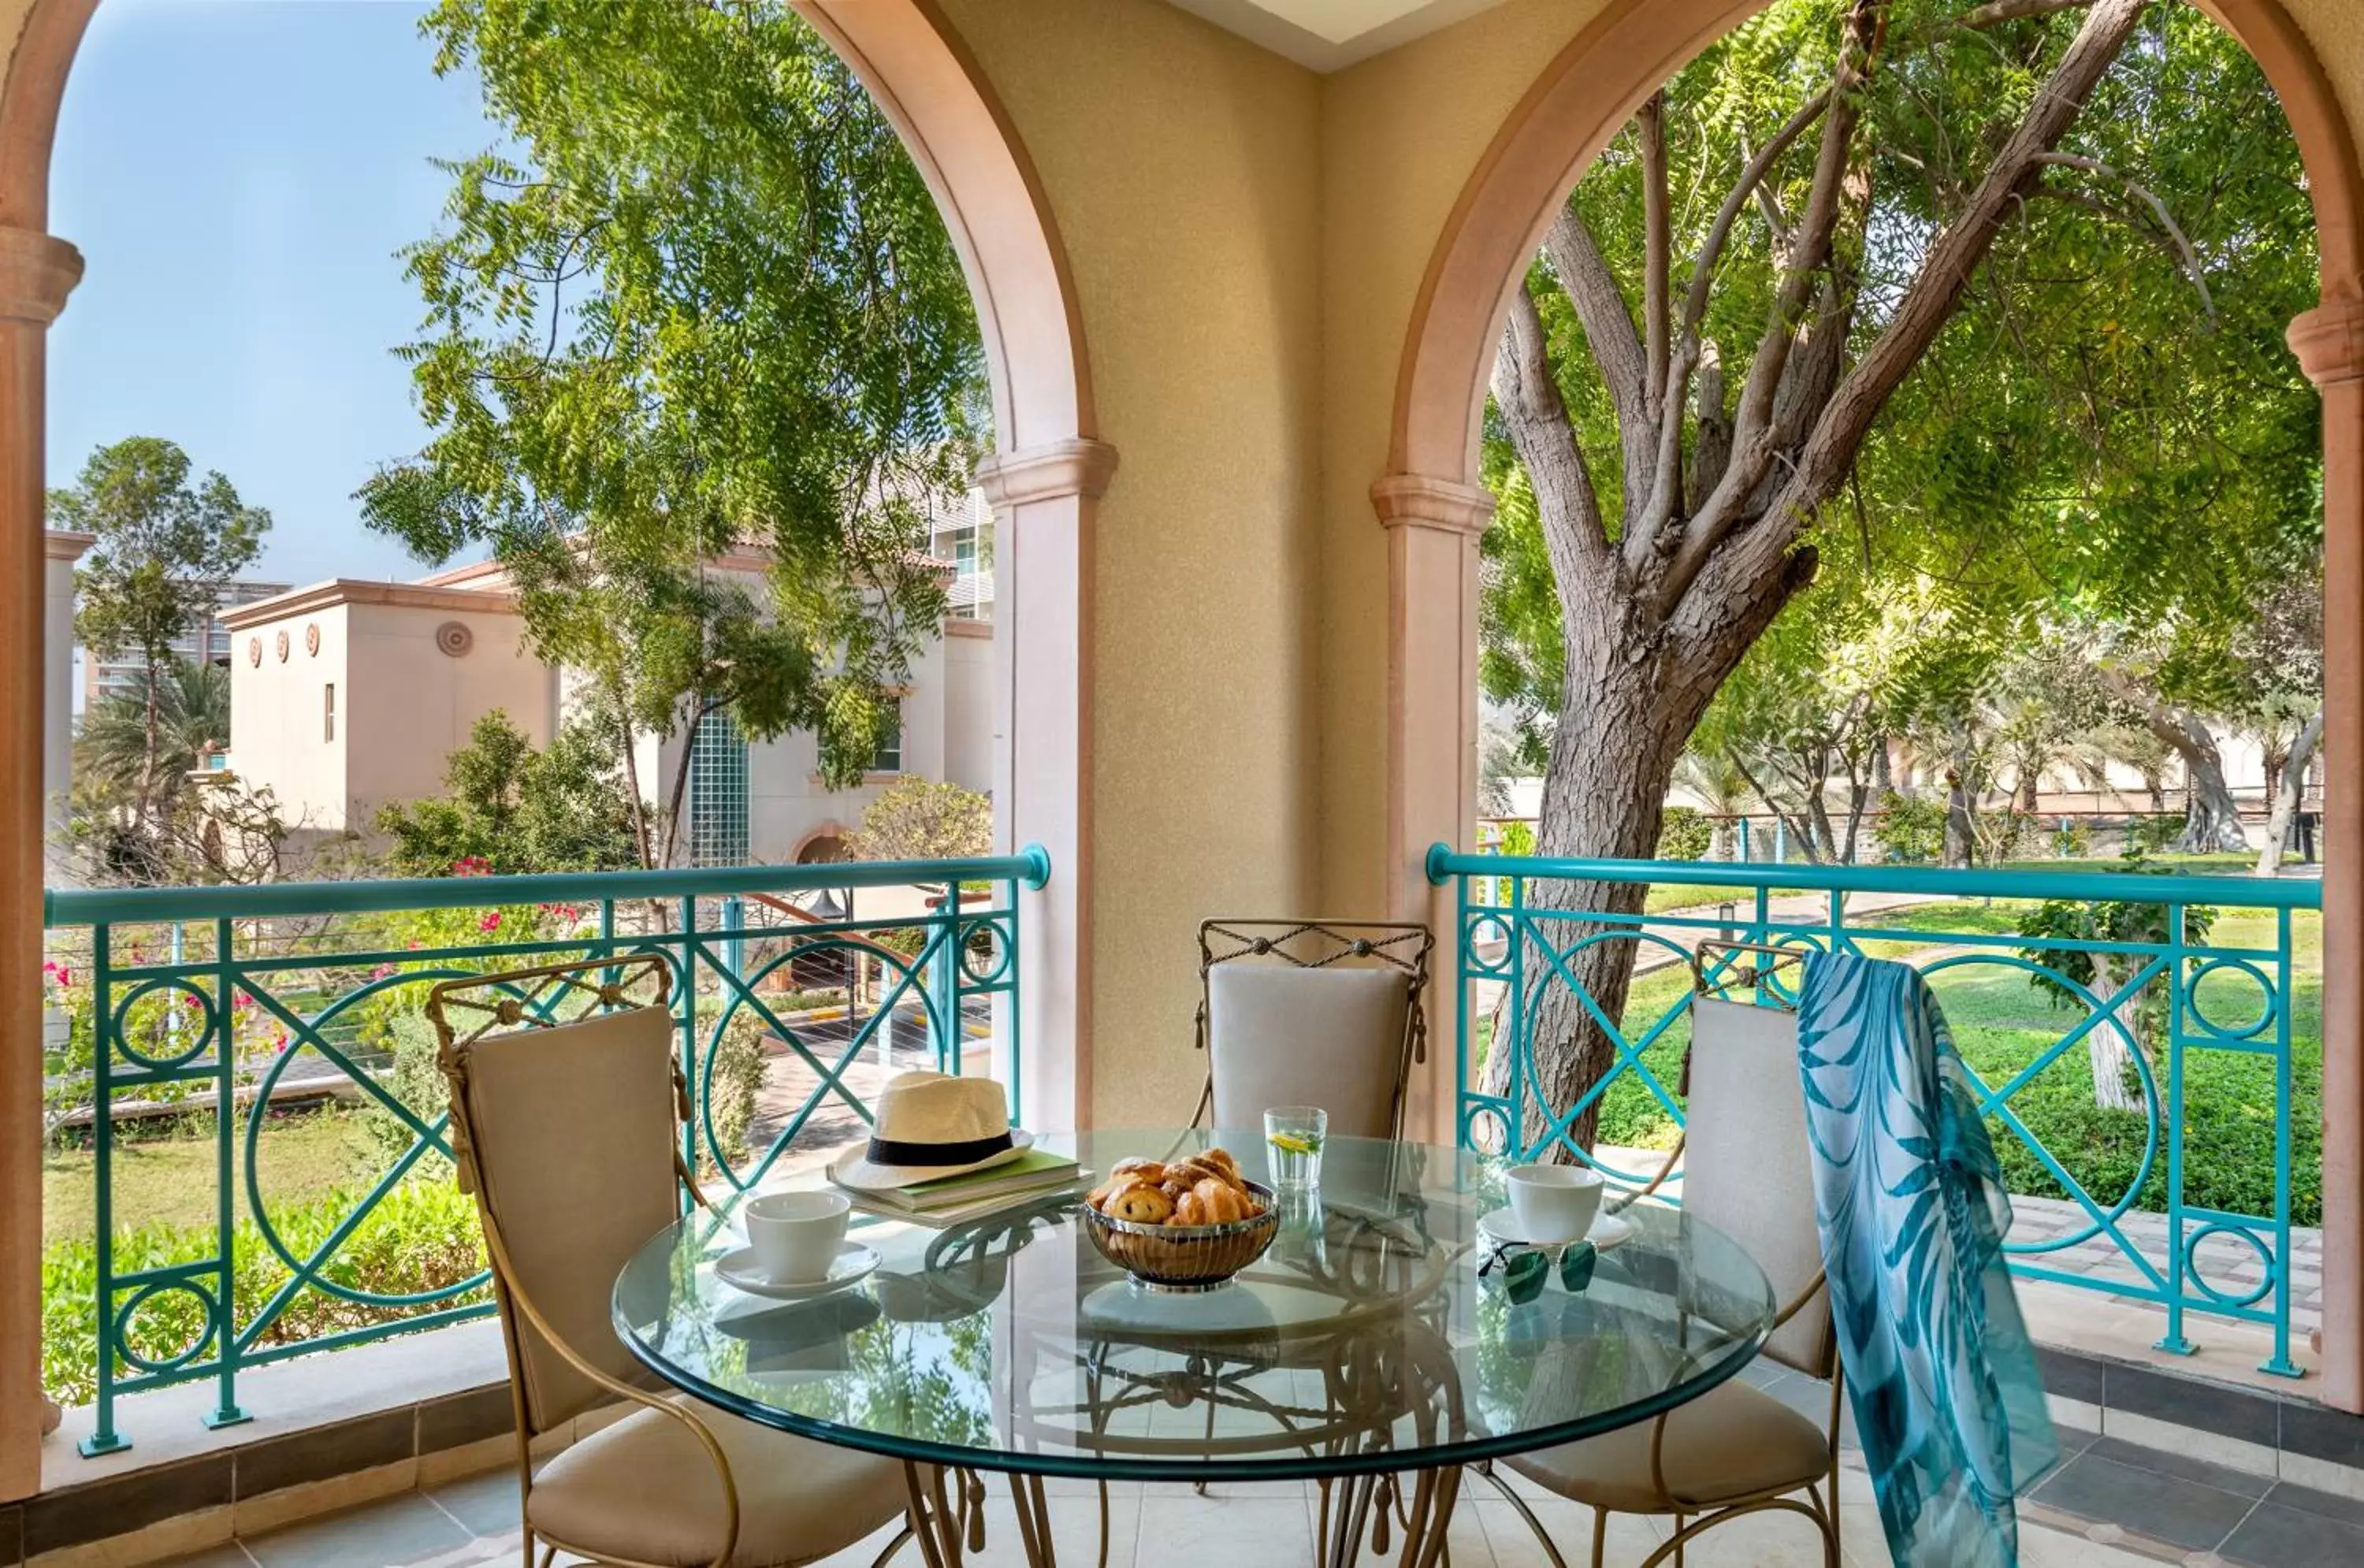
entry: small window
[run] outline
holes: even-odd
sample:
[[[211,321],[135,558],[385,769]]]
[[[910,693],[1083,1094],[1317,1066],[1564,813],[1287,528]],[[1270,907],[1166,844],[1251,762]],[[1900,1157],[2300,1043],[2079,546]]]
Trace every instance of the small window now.
[[[901,705],[899,701],[889,702],[871,766],[873,773],[894,773],[903,771]]]
[[[324,742],[333,742],[336,738],[336,685],[332,683],[324,685],[323,732]]]

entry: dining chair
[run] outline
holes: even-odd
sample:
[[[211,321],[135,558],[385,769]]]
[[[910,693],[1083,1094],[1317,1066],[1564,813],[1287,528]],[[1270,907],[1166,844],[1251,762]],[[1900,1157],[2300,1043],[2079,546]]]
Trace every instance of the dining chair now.
[[[1420,923],[1210,919],[1199,928],[1202,996],[1197,1018],[1197,1043],[1208,1057],[1208,1074],[1193,1123],[1260,1129],[1264,1110],[1274,1106],[1317,1106],[1325,1110],[1333,1135],[1384,1139],[1400,1137],[1411,1068],[1425,1059],[1427,1029],[1423,999],[1433,938]]]
[[[610,1290],[630,1255],[693,1203],[706,1206],[682,1152],[691,1101],[675,1054],[677,1029],[666,1003],[672,971],[661,956],[641,955],[458,978],[434,985],[427,1004],[451,1100],[451,1143],[462,1188],[475,1195],[508,1360],[521,1485],[525,1568],[546,1568],[561,1551],[619,1568],[791,1568],[840,1551],[901,1517],[906,1522],[877,1562],[931,1526],[925,1492],[936,1479],[891,1460],[787,1435],[679,1395],[662,1394],[610,1327]],[[574,1441],[534,1470],[531,1441],[615,1399],[641,1407]],[[925,1541],[928,1561],[938,1561],[938,1540]]]
[[[1736,1377],[1656,1418],[1607,1434],[1496,1462],[1544,1489],[1593,1509],[1591,1568],[1602,1568],[1610,1513],[1672,1516],[1674,1533],[1645,1560],[1644,1568],[1669,1560],[1679,1566],[1687,1544],[1717,1525],[1755,1513],[1786,1510],[1806,1516],[1822,1535],[1826,1568],[1841,1564],[1838,1484],[1843,1382],[1822,1259],[1794,1015],[1784,1008],[1694,995],[1681,1178],[1682,1213],[1743,1242],[1766,1274],[1779,1307],[1761,1354],[1786,1367],[1830,1383],[1829,1416],[1823,1423]],[[1480,1473],[1515,1506],[1557,1568],[1567,1562],[1526,1501],[1489,1464]]]

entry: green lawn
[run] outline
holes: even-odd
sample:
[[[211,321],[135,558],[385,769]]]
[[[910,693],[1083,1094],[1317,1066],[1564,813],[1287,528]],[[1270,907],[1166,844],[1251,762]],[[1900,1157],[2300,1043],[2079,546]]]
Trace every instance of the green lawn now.
[[[217,1157],[210,1117],[192,1117],[172,1135],[117,1144],[112,1150],[115,1227],[118,1229],[148,1225],[210,1226],[216,1218]],[[384,1163],[383,1154],[356,1114],[340,1108],[282,1117],[267,1128],[261,1143],[258,1173],[265,1202],[275,1211],[319,1198],[334,1188],[366,1183]],[[43,1161],[44,1240],[89,1238],[95,1231],[95,1156],[86,1149],[52,1150]],[[243,1123],[232,1151],[237,1213],[247,1212],[242,1173]]]
[[[2187,1204],[2246,1213],[2271,1212],[2274,1065],[2269,1057],[2233,1051],[2187,1047],[2184,1109]],[[2065,1053],[2014,1096],[2011,1106],[2040,1141],[2106,1207],[2124,1191],[2139,1166],[2146,1125],[2139,1114],[2099,1110],[2092,1103],[2090,1066],[2081,1046]],[[2074,1013],[2052,1007],[2023,971],[1980,963],[1939,972],[1931,979],[1967,1061],[1990,1084],[1999,1084],[2029,1064],[2079,1020]],[[2310,912],[2293,919],[2292,1107],[2292,1218],[2301,1225],[2321,1222],[2321,921]],[[1645,1084],[1628,1073],[1605,1095],[1599,1137],[1619,1146],[1666,1147],[1675,1136],[1672,1121]],[[2011,906],[1966,902],[1914,906],[1885,913],[1868,922],[1917,932],[2012,932],[2015,917]],[[1689,977],[1678,968],[1637,980],[1625,1016],[1626,1032],[1636,1038],[1683,999]],[[2066,1195],[2024,1144],[1998,1120],[1991,1123],[2011,1190],[2035,1195]],[[2222,1023],[2240,1023],[2257,1012],[2257,987],[2243,975],[2219,972],[2201,983],[2199,1005]],[[2237,948],[2271,945],[2275,920],[2271,913],[2227,909],[2217,921],[2211,941]],[[1643,1059],[1672,1092],[1689,1032],[1684,1017],[1671,1025]],[[2165,1150],[2160,1151],[2137,1204],[2147,1210],[2166,1207]],[[1865,943],[1868,953],[1890,957],[1946,945],[1923,940]]]

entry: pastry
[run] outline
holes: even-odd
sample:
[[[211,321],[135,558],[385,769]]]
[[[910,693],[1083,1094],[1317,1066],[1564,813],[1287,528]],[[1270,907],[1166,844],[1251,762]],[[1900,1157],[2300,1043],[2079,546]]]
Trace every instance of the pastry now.
[[[1173,1218],[1177,1210],[1176,1202],[1157,1186],[1136,1181],[1110,1195],[1101,1206],[1101,1211],[1111,1218],[1136,1224],[1161,1225]]]
[[[1165,1178],[1165,1166],[1164,1162],[1143,1157],[1130,1157],[1118,1161],[1110,1168],[1110,1178],[1134,1176],[1154,1185],[1162,1184]]]
[[[1242,1178],[1236,1160],[1228,1151],[1219,1147],[1212,1147],[1193,1157],[1198,1162],[1210,1166],[1228,1182],[1234,1186],[1240,1185]]]

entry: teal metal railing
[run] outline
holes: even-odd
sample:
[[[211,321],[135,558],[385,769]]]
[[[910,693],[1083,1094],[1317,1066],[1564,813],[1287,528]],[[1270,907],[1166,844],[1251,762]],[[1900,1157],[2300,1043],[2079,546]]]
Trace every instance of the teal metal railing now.
[[[50,1084],[69,1128],[86,1127],[95,1176],[95,1278],[87,1284],[95,1418],[85,1455],[128,1446],[115,1419],[121,1396],[170,1385],[215,1380],[213,1427],[243,1422],[240,1373],[291,1357],[436,1327],[491,1311],[472,1229],[463,1263],[413,1289],[373,1286],[350,1254],[369,1247],[375,1220],[411,1203],[451,1151],[439,1085],[404,1095],[399,1040],[428,1041],[420,1007],[437,980],[582,958],[654,951],[670,962],[682,1063],[695,1100],[684,1155],[738,1190],[759,1182],[821,1113],[871,1119],[851,1076],[864,1051],[885,1051],[899,1018],[920,1059],[958,1073],[966,1045],[988,1031],[1018,1117],[1019,890],[1048,881],[1048,855],[1031,846],[1018,855],[953,860],[565,875],[485,876],[251,886],[50,891],[45,902],[56,979],[71,975],[84,1058]],[[290,1088],[306,1076],[354,1101],[388,1137],[365,1182],[303,1228],[284,1223],[264,1193],[267,1139]],[[189,1124],[212,1140],[213,1222],[162,1258],[135,1223],[119,1231],[119,1180],[130,1118],[160,1109],[204,1112]],[[756,1149],[718,1123],[717,1066],[736,1027],[750,1017],[803,1086]],[[860,907],[854,889],[940,888],[924,912],[817,919],[786,906],[786,894],[827,894]],[[855,963],[875,978],[839,1008],[785,1011],[773,1004],[819,973],[836,988]],[[365,1055],[357,1039],[375,1036],[395,1051]]]
[[[2007,1242],[2015,1273],[2158,1305],[2167,1318],[2161,1350],[2190,1354],[2186,1315],[2206,1313],[2269,1328],[2274,1344],[2262,1370],[2294,1378],[2302,1371],[2292,1359],[2294,912],[2321,910],[2321,884],[2307,879],[1557,859],[1462,853],[1439,843],[1426,860],[1432,883],[1456,889],[1458,1134],[1464,1144],[1529,1160],[1556,1151],[1599,1167],[1613,1180],[1639,1183],[1648,1173],[1614,1170],[1576,1140],[1577,1126],[1622,1084],[1638,1083],[1678,1128],[1681,1096],[1645,1058],[1689,1013],[1693,985],[1655,1017],[1611,1018],[1575,974],[1578,953],[1619,940],[1685,964],[1702,938],[1790,949],[1860,952],[1865,942],[1909,942],[1927,976],[1988,966],[2045,979],[2073,1002],[2056,1038],[1997,1082],[1977,1081],[1995,1137],[2018,1141],[2082,1217],[2066,1230]],[[2035,1132],[2013,1101],[2103,1028],[2120,1037],[2138,1082],[2144,1143],[2131,1180],[2100,1195]],[[2269,1213],[2239,1212],[2187,1202],[2186,1095],[2191,1064],[2214,1051],[2261,1059],[2270,1071],[2271,1104],[2260,1106],[2253,1159],[2271,1165]],[[1903,926],[1847,908],[1850,894],[1889,894],[1930,900],[2024,900],[2157,906],[2161,940],[2105,940]],[[1533,1035],[1548,992],[1571,989],[1614,1053],[1607,1072],[1569,1105],[1544,1103]],[[1667,884],[1737,892],[1723,902],[1636,915],[1555,907],[1562,884]],[[1710,948],[1700,971],[1710,990],[1745,990],[1763,1006],[1792,1002],[1790,985],[1749,968],[1755,959]],[[2201,912],[2263,911],[2273,933],[2266,942],[2213,941],[2192,931]],[[2106,954],[2124,977],[2105,996],[2063,970],[2069,953]],[[2129,1218],[2164,1166],[2163,1241],[2147,1242]],[[2255,1267],[2202,1273],[2198,1249],[2222,1238],[2255,1254]],[[2154,1059],[2140,1043],[2133,1009],[2164,985],[2164,1021]],[[2225,993],[2245,986],[2256,996],[2254,1010],[2223,1017]],[[1492,1051],[1511,1051],[1508,1073],[1477,1077]],[[2092,1270],[2091,1242],[2104,1241],[2119,1266]]]

